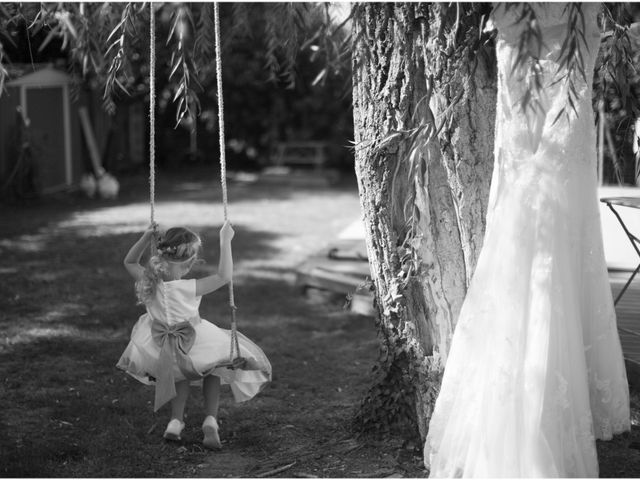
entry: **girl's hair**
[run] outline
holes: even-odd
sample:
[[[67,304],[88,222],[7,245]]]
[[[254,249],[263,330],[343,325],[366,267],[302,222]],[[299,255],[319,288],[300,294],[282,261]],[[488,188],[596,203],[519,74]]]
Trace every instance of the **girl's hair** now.
[[[143,276],[136,284],[136,294],[138,299],[138,303],[143,304],[147,303],[153,296],[157,285],[168,271],[168,263],[188,263],[189,269],[196,260],[201,248],[201,239],[195,232],[183,227],[175,227],[167,230],[165,234],[159,238],[157,246],[157,253],[150,258],[144,270]]]

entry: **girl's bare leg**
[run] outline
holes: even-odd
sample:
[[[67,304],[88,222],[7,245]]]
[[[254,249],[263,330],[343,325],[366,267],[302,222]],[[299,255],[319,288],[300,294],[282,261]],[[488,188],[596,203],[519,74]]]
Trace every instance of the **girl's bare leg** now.
[[[189,393],[190,386],[188,380],[183,380],[185,381],[176,382],[175,386],[176,392],[176,396],[171,401],[171,419],[163,435],[165,439],[176,441],[181,440],[181,433],[184,428],[184,412]]]
[[[204,435],[203,442],[203,446],[210,449],[221,449],[221,444],[218,431],[218,424],[216,418],[218,414],[220,391],[220,378],[216,376],[210,375],[204,378],[203,385],[203,391],[205,406],[205,412],[206,416],[202,428]]]
[[[190,389],[189,380],[184,380],[175,383],[176,395],[171,401],[171,419],[177,419],[182,422],[184,421],[184,412]]]
[[[218,376],[210,375],[203,379],[203,392],[205,404],[205,411],[206,417],[210,415],[217,418],[219,406],[220,388],[220,379]]]

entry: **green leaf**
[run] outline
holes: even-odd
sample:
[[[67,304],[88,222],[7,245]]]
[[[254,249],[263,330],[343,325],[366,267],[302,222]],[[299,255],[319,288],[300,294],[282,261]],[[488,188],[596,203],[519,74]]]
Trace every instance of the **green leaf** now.
[[[179,57],[173,66],[173,67],[169,75],[169,79],[171,79],[183,63],[181,60],[182,60],[182,57]]]
[[[121,29],[125,22],[125,18],[124,18],[116,25],[108,36],[106,40],[107,43],[115,34],[119,32],[120,28]]]
[[[60,34],[60,30],[58,26],[50,31],[38,49],[38,52],[42,52],[53,39],[55,37]]]
[[[116,84],[117,85],[118,85],[123,92],[129,96],[130,96],[130,94],[123,84],[116,78],[114,80]]]
[[[173,98],[174,103],[178,97],[179,98],[185,89],[185,84],[181,82]]]

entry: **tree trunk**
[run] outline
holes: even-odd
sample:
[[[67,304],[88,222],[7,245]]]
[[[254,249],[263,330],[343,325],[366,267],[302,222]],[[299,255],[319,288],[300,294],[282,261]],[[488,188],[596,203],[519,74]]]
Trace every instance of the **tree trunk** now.
[[[450,6],[446,4],[392,4],[368,3],[356,7],[354,18],[353,96],[356,151],[356,170],[365,224],[367,246],[378,311],[377,323],[381,342],[380,364],[376,368],[378,376],[363,405],[363,422],[393,424],[403,418],[412,417],[424,439],[456,320],[481,247],[493,158],[496,83],[494,55],[477,47],[479,20],[487,7],[482,5]],[[399,411],[402,404],[409,405],[411,412]],[[451,26],[458,14],[458,30]],[[436,136],[431,134],[440,124],[442,128]]]

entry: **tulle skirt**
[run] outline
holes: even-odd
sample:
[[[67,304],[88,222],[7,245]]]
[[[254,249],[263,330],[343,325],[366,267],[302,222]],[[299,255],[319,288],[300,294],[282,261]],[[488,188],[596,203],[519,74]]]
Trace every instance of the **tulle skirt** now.
[[[240,402],[252,399],[271,379],[271,365],[264,353],[259,347],[245,336],[238,332],[240,355],[247,360],[243,369],[232,369],[219,365],[229,361],[231,332],[203,319],[196,318],[191,320],[196,333],[194,343],[188,355],[196,371],[201,373],[206,372],[220,377],[222,383],[230,385],[235,401]],[[140,317],[133,328],[130,341],[116,366],[146,385],[154,384],[159,375],[156,370],[160,353],[160,348],[153,339],[151,333],[152,317],[147,312]],[[176,382],[186,378],[176,363],[173,372]],[[192,384],[199,384],[201,380],[192,382]]]
[[[527,160],[517,167],[495,170],[484,245],[453,336],[440,393],[436,403],[424,449],[425,464],[433,477],[590,477],[598,475],[595,439],[607,439],[630,428],[628,387],[604,256],[593,165],[576,161],[561,166],[572,170],[560,172],[550,162]]]

